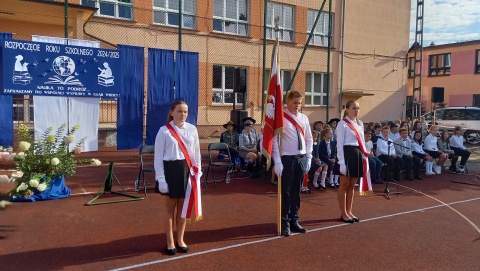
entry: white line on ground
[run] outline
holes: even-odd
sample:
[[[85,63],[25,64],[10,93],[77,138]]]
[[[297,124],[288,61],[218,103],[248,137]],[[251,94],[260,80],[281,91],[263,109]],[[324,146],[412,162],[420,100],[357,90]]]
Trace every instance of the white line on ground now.
[[[282,236],[275,236],[271,237],[253,241],[222,247],[178,256],[137,264],[110,270],[113,271],[120,271],[132,269],[166,262],[173,261],[195,256],[216,252],[249,245],[271,241],[278,239],[283,238]],[[480,200],[480,197],[459,201],[452,202],[447,204],[440,201],[442,204],[434,206],[428,207],[402,212],[366,219],[362,219],[362,223],[369,221],[377,220],[402,215],[438,208],[443,207],[447,207],[451,208],[450,205],[464,203],[473,201]],[[341,223],[343,224],[339,224],[313,229],[309,229],[307,233],[325,230],[344,226],[348,226],[349,224]],[[298,235],[298,233],[295,233],[291,235]],[[422,194],[420,191],[416,191]],[[423,194],[427,196],[429,195]]]

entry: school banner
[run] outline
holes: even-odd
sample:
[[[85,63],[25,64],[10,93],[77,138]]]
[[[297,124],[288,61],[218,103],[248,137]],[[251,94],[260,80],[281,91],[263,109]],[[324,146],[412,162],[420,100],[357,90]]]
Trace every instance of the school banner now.
[[[55,44],[33,42],[17,40],[5,40],[1,43],[3,60],[3,85],[0,89],[0,93],[14,95],[72,96],[79,97],[92,97],[119,98],[121,87],[120,53],[116,50]]]

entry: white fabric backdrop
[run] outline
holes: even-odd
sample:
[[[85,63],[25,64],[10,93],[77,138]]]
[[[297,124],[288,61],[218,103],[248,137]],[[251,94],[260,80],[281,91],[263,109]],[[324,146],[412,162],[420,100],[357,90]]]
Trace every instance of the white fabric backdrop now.
[[[70,99],[70,111],[69,122],[71,127],[77,125],[81,126],[79,130],[75,132],[75,141],[69,146],[71,151],[75,146],[82,138],[86,137],[85,142],[83,146],[83,151],[98,151],[98,140],[99,108],[100,98],[86,98],[74,97]]]
[[[64,124],[68,124],[68,115],[67,98],[65,97],[33,96],[34,116],[34,122],[35,140],[39,140],[44,132],[48,127],[52,127],[53,129],[51,134],[54,134],[59,127]]]

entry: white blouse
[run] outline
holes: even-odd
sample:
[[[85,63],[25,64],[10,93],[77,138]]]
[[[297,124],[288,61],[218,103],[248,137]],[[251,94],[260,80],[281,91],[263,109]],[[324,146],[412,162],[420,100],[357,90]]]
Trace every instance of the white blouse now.
[[[425,152],[420,144],[419,145],[416,141],[412,141],[411,147],[412,149],[412,153],[413,151],[421,154],[425,154]]]
[[[156,180],[165,182],[164,166],[163,161],[183,160],[185,158],[177,141],[170,132],[166,126],[162,126],[157,134],[155,142],[154,165],[156,177]],[[196,127],[188,123],[184,123],[183,127],[177,127],[181,134],[190,141],[185,143],[190,147],[194,153],[194,157],[190,157],[196,161],[197,165],[201,165],[201,157],[198,133]],[[172,120],[170,123],[173,127],[174,124]]]
[[[424,142],[424,146],[425,150],[432,151],[439,151],[437,144],[437,137],[430,134],[428,134],[425,138]]]
[[[459,148],[465,150],[466,150],[466,148],[463,144],[464,140],[464,137],[462,136],[452,135],[450,139],[450,147]]]
[[[336,129],[337,135],[337,157],[339,161],[338,164],[345,164],[344,152],[343,147],[348,145],[353,146],[359,146],[357,138],[354,132],[343,119],[338,124]],[[362,141],[365,142],[364,135],[364,124],[360,121],[360,125],[355,121],[351,120],[348,116],[346,118],[352,123],[354,127],[357,131]]]

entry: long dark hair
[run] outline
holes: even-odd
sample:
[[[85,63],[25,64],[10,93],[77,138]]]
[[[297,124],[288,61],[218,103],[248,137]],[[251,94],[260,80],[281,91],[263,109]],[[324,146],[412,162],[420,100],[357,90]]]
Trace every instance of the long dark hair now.
[[[412,131],[418,131],[417,126],[418,123],[422,123],[418,120],[416,122],[415,120],[413,127],[412,126]],[[420,131],[422,129],[420,126]]]
[[[414,136],[412,140],[420,145],[422,144],[423,139],[423,135],[421,131],[417,130],[416,132],[415,130]],[[415,137],[416,139],[416,134],[420,134],[420,139],[416,140]]]
[[[174,101],[171,105],[171,106],[170,110],[168,114],[167,122],[169,122],[173,120],[173,116],[171,114],[175,109],[177,105],[183,104],[188,105],[182,100],[178,100]]]
[[[442,131],[440,139],[441,141],[445,141],[445,142],[449,143],[450,134],[449,133],[447,130],[443,130],[445,131]],[[447,138],[444,137],[445,134],[447,134]]]

